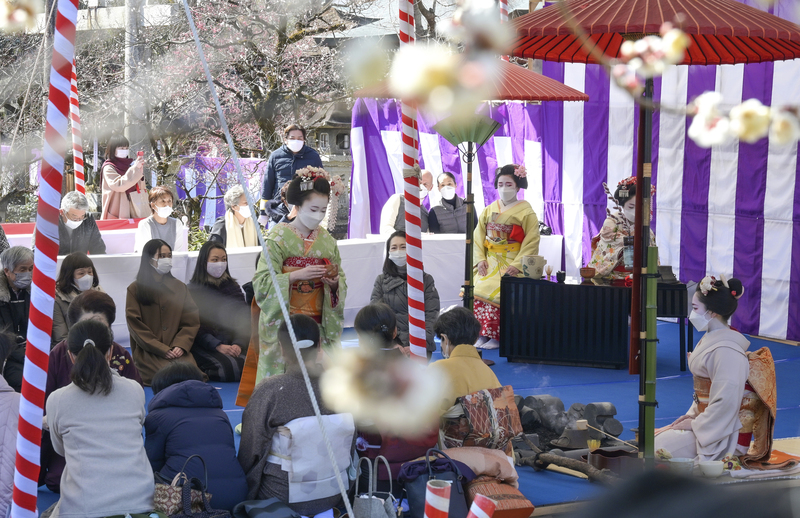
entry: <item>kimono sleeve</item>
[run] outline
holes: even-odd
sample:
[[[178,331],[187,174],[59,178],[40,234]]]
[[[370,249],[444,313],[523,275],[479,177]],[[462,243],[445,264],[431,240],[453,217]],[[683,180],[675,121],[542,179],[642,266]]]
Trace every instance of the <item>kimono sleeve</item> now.
[[[491,211],[491,205],[484,209],[478,219],[478,223],[473,233],[473,261],[474,265],[482,261],[486,260],[486,251],[484,246],[484,242],[486,238],[486,227],[489,215]]]
[[[289,273],[282,273],[283,263],[288,254],[279,243],[274,228],[266,242],[272,266],[276,274],[277,286],[274,287],[266,261],[262,253],[253,281],[254,294],[257,304],[263,312],[269,312],[280,313],[279,304],[276,294],[276,290],[280,290],[287,302],[290,295],[290,288]]]
[[[323,306],[322,324],[323,344],[329,347],[339,345],[343,328],[344,310],[347,291],[346,276],[342,267],[340,254],[336,242],[332,237],[328,236],[332,247],[330,260],[332,264],[337,264],[339,271],[339,282],[336,294],[332,293],[330,287],[325,285],[324,290],[325,294]]]

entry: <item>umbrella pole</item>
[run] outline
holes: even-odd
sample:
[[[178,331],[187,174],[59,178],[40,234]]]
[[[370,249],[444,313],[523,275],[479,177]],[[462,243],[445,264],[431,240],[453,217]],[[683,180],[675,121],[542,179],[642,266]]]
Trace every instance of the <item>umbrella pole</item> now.
[[[466,191],[466,239],[465,262],[464,301],[464,307],[472,311],[474,302],[473,288],[473,278],[474,274],[473,263],[474,202],[474,197],[472,191],[472,167],[475,156],[473,142],[467,142],[467,150],[463,157],[467,164]]]

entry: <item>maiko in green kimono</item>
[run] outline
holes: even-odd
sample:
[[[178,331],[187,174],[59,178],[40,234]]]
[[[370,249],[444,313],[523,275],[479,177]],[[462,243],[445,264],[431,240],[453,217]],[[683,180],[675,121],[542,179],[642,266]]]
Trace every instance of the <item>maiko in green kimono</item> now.
[[[323,347],[328,349],[339,345],[342,331],[346,285],[337,243],[328,231],[320,226],[327,209],[331,187],[327,174],[321,169],[308,168],[298,171],[298,175],[291,181],[286,194],[289,203],[298,207],[298,216],[290,223],[281,223],[272,228],[266,240],[273,267],[277,274],[277,284],[273,284],[263,255],[253,280],[256,302],[260,308],[258,365],[255,380],[256,384],[267,377],[285,372],[277,336],[278,328],[284,319],[277,295],[279,290],[288,304],[290,314],[305,314],[315,319],[320,325]]]

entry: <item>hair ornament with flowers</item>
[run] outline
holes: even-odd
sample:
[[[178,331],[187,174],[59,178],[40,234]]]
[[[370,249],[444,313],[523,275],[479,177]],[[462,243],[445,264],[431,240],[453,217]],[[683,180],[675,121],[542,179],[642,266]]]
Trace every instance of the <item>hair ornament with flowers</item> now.
[[[700,290],[704,296],[708,296],[711,291],[717,291],[717,279],[713,276],[705,276],[699,284]]]
[[[520,178],[525,178],[527,175],[527,171],[524,165],[515,165],[514,174],[516,176]]]
[[[317,168],[312,166],[308,166],[297,171],[297,175],[301,178],[300,189],[301,192],[313,190],[315,180],[322,178],[330,182],[331,178],[328,172],[321,168]]]

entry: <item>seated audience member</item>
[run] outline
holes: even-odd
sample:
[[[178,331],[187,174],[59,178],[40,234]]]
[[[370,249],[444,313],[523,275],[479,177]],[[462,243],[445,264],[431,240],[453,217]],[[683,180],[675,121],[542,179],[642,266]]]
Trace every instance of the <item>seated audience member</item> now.
[[[287,182],[281,187],[279,199],[269,200],[266,204],[265,212],[268,219],[268,228],[270,229],[279,223],[289,223],[296,217],[297,211],[294,206],[289,204],[286,199],[286,195],[290,182]]]
[[[186,285],[172,276],[172,250],[165,241],[154,239],[145,244],[136,281],[128,286],[126,302],[126,319],[130,335],[130,342],[134,360],[145,384],[149,386],[154,375],[157,371],[174,361],[182,361],[196,365],[191,350],[200,325],[198,311]]]
[[[134,160],[130,157],[129,142],[122,134],[117,134],[110,137],[106,146],[105,160],[102,166],[102,208],[101,219],[131,219],[144,218],[149,215],[144,203],[140,203],[140,198],[146,197],[146,186],[144,178],[144,162],[141,156]]]
[[[367,305],[357,313],[354,323],[354,327],[358,335],[359,347],[376,351],[391,357],[400,357],[408,355],[408,349],[401,344],[398,339],[397,321],[393,309],[386,304],[378,302]]]
[[[200,327],[194,341],[192,353],[200,369],[207,374],[210,380],[225,382],[235,382],[240,381],[250,337],[250,313],[240,286],[229,274],[226,250],[221,244],[208,241],[200,249],[194,273],[188,286],[189,291],[199,311]]]
[[[149,201],[152,214],[139,222],[134,243],[134,252],[141,252],[146,243],[154,239],[159,239],[167,243],[173,251],[184,252],[188,250],[188,239],[185,226],[179,219],[170,217],[173,212],[174,196],[171,190],[164,186],[155,186],[149,192]]]
[[[464,198],[457,196],[455,176],[449,172],[444,172],[437,178],[437,184],[441,197],[440,202],[431,207],[428,216],[428,223],[429,231],[434,234],[447,233],[459,233],[463,234],[467,232],[467,206]],[[477,226],[477,216],[473,209],[473,218],[474,222],[473,229]]]
[[[86,254],[100,255],[106,253],[106,247],[96,222],[89,212],[89,204],[85,195],[76,191],[71,191],[64,195],[61,202],[61,208],[59,222],[59,250],[58,255],[66,255],[78,252]]]
[[[380,223],[380,234],[388,235],[401,230],[405,231],[405,210],[404,193],[400,192],[393,195],[389,198],[381,210]],[[420,179],[420,199],[421,203],[426,198],[433,187],[433,179],[432,175],[429,171],[423,170]],[[421,232],[428,232],[428,211],[422,205],[420,206]]]
[[[88,319],[97,320],[110,328],[116,317],[116,306],[112,298],[104,292],[95,290],[88,290],[74,297],[64,321],[76,323]],[[56,390],[70,384],[74,362],[68,350],[66,337],[50,351],[45,394],[45,400]],[[54,452],[49,433],[45,428],[42,439],[41,456],[40,485],[44,484],[53,492],[60,493],[60,482],[65,463],[64,457]],[[142,380],[130,354],[124,347],[114,341],[109,363],[112,369],[118,372],[122,377],[130,379],[141,385]]]
[[[224,196],[224,201],[226,209],[225,214],[216,220],[212,228],[209,241],[217,242],[227,249],[258,246],[257,225],[253,222],[251,209],[247,202],[244,190],[241,185],[235,185],[227,190]]]
[[[341,499],[333,470],[327,455],[319,452],[319,429],[285,322],[279,328],[278,336],[287,373],[266,377],[254,390],[243,413],[242,434],[238,458],[246,474],[249,490],[248,499],[265,499],[276,497],[297,513],[310,517],[328,510],[340,503]],[[308,368],[312,384],[337,460],[337,471],[347,480],[347,470],[353,456],[355,427],[350,414],[334,414],[325,406],[320,395],[317,359],[320,352],[320,330],[315,321],[306,315],[297,314],[290,317],[302,355],[302,359]],[[293,472],[293,478],[302,482],[290,481],[288,474],[293,466],[314,466],[316,473]]]
[[[74,366],[71,373],[72,383],[53,392],[47,400],[46,407],[51,439],[55,452],[67,458],[61,481],[61,495],[50,516],[56,518],[61,514],[72,517],[111,516],[146,513],[153,509],[154,480],[144,447],[142,432],[145,416],[145,395],[141,386],[134,381],[121,377],[108,363],[112,356],[112,332],[107,326],[97,320],[89,319],[75,324],[70,331],[67,342],[69,354],[74,358]]]
[[[30,291],[34,261],[33,252],[28,248],[21,246],[15,246],[4,251],[0,257],[4,273],[0,277],[0,330],[4,330],[14,335],[16,344],[8,355],[3,372],[3,376],[11,387],[17,392],[21,391],[23,367],[25,358],[25,348],[30,306]]]
[[[145,420],[145,448],[157,480],[167,484],[186,466],[185,471],[188,477],[204,480],[203,464],[197,458],[185,463],[191,455],[198,454],[204,460],[208,475],[208,490],[212,495],[211,503],[214,509],[232,510],[234,506],[247,498],[247,485],[243,470],[237,460],[232,427],[223,407],[223,403],[217,389],[203,380],[203,373],[196,367],[187,363],[174,363],[165,367],[154,376],[152,386],[154,396],[148,406],[148,414]]]
[[[0,516],[4,517],[9,516],[12,500],[14,468],[16,456],[16,439],[19,413],[20,395],[12,389],[4,379],[0,376],[0,466],[4,467],[0,469]],[[16,345],[15,337],[8,333],[0,332],[0,365],[4,362],[7,356]]]
[[[500,388],[501,384],[492,370],[484,364],[474,344],[477,340],[482,326],[472,312],[462,307],[456,307],[441,314],[436,322],[434,329],[436,334],[440,338],[443,359],[432,363],[429,367],[431,375],[441,376],[446,385],[446,399],[444,408],[448,409],[455,404],[457,398],[485,389]]]
[[[398,338],[404,347],[409,347],[408,300],[408,294],[406,246],[406,235],[404,231],[396,231],[389,238],[386,245],[387,253],[383,267],[383,273],[378,276],[375,281],[370,301],[384,303],[391,307],[397,318],[397,330]],[[423,273],[426,323],[427,349],[429,359],[436,348],[434,337],[433,327],[440,310],[440,301],[433,277],[427,273]]]
[[[61,265],[56,283],[56,294],[54,302],[53,328],[51,336],[51,347],[66,339],[69,329],[67,316],[70,303],[83,292],[91,290],[102,291],[99,285],[99,277],[90,258],[84,253],[76,252],[65,257]]]

